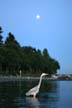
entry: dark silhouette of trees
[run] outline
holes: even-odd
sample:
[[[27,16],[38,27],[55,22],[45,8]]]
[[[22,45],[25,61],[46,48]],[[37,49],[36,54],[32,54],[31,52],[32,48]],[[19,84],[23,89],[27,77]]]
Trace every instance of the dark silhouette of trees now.
[[[29,74],[39,74],[43,72],[45,72],[51,74],[56,74],[58,69],[60,69],[60,66],[58,61],[52,58],[49,54],[48,50],[45,48],[42,53],[40,49],[37,49],[30,46],[22,46],[22,48],[17,40],[16,40],[14,35],[10,32],[9,32],[7,37],[5,41],[3,43],[2,31],[3,33],[1,26],[0,28],[0,74],[3,75],[18,75],[20,70],[22,71],[22,75]]]
[[[0,45],[4,44],[3,43],[2,38],[3,38],[1,34],[3,33],[1,26],[0,29]]]
[[[3,40],[2,34],[3,32],[1,26],[0,28],[0,75],[2,72],[2,66],[4,59],[4,48],[3,41],[2,38]]]
[[[5,60],[6,64],[5,62],[6,66],[6,74],[10,74],[15,75],[17,74],[15,73],[19,71],[20,63],[20,45],[19,44],[15,39],[14,35],[12,33],[8,33],[8,36],[5,41],[5,50],[6,48],[5,56]]]

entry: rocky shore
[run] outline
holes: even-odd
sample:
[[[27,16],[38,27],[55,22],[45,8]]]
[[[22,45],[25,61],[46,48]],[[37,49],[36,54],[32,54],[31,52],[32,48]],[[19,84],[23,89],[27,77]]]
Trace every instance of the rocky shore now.
[[[59,80],[72,80],[72,74],[60,74],[56,75],[52,75],[51,78]]]

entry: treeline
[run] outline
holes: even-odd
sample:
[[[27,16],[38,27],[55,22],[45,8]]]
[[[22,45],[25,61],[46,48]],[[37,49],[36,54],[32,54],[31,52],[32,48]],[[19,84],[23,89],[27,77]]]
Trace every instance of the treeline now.
[[[29,74],[37,74],[39,73],[46,72],[50,74],[56,74],[58,69],[60,69],[60,66],[57,60],[53,59],[49,54],[47,49],[46,48],[42,51],[38,49],[34,48],[30,46],[21,46],[17,40],[16,40],[14,35],[10,32],[9,32],[7,37],[4,42],[3,39],[2,33],[3,33],[1,26],[0,28],[0,75],[18,75],[20,70],[22,71],[22,75]]]

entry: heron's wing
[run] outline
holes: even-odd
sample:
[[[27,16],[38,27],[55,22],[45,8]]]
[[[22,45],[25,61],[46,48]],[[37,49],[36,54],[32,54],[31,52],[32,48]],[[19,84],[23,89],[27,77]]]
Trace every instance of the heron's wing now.
[[[26,94],[28,96],[34,94],[38,89],[38,85],[28,91]]]

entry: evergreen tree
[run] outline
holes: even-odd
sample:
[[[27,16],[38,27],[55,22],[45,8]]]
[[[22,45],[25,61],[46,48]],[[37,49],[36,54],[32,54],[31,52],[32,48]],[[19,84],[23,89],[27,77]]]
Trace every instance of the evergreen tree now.
[[[5,41],[5,45],[6,51],[5,58],[6,64],[5,62],[6,66],[6,74],[16,75],[19,70],[20,64],[20,58],[21,60],[20,55],[20,45],[19,44],[15,39],[14,35],[12,33],[8,33],[8,36]]]
[[[4,58],[3,54],[4,56],[4,50],[3,42],[2,38],[3,40],[2,34],[3,32],[1,26],[0,28],[0,74],[2,74],[2,67]]]
[[[3,39],[2,35],[1,35],[3,32],[1,26],[0,28],[0,45],[4,44],[3,43],[2,39]]]
[[[21,47],[17,40],[16,40],[14,35],[10,32],[9,32],[7,37],[4,43],[3,44],[3,40],[1,39],[3,39],[2,34],[3,32],[1,26],[0,28],[0,74],[9,75],[14,75],[19,74],[19,71],[22,70],[22,74],[29,74],[27,73],[34,74],[42,74],[40,73],[45,72],[51,74],[56,74],[58,69],[60,69],[60,66],[58,61],[52,58],[49,54],[47,49],[45,48],[42,53],[41,50],[34,48],[30,46],[25,46]]]

